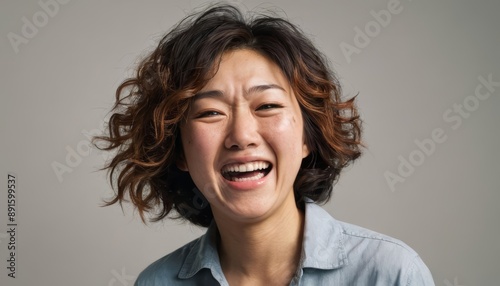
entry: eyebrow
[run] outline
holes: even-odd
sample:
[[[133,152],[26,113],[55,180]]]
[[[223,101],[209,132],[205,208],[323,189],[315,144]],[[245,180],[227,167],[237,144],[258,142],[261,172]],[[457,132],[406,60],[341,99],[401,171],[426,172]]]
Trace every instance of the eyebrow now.
[[[280,86],[276,84],[265,84],[263,85],[258,85],[250,87],[246,92],[246,94],[250,94],[255,93],[262,92],[269,89],[278,89],[283,91],[286,92],[286,90]],[[219,97],[223,95],[223,92],[220,90],[210,90],[208,91],[203,91],[195,94],[194,96],[194,100],[195,100],[207,97]]]
[[[259,85],[250,87],[248,91],[246,92],[249,94],[253,93],[262,92],[269,89],[278,89],[283,91],[286,92],[285,89],[280,86],[276,84],[268,84],[266,85]]]

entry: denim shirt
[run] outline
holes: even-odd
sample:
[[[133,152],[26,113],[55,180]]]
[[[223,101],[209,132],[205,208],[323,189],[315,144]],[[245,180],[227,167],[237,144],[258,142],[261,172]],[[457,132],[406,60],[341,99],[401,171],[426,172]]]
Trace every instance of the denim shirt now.
[[[357,226],[335,220],[324,210],[314,203],[306,202],[304,236],[300,264],[290,286],[347,285],[382,285],[429,286],[434,285],[433,278],[429,270],[415,251],[401,241]],[[229,285],[222,271],[217,250],[217,228],[213,222],[204,235],[160,259],[149,266],[140,274],[135,284],[137,286],[184,285]]]

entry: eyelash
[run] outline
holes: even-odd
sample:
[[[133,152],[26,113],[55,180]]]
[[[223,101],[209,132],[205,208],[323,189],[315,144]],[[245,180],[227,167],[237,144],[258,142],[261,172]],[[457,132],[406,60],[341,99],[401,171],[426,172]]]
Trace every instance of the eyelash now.
[[[271,109],[282,108],[283,106],[279,104],[270,103],[266,103],[259,106],[256,110],[258,111],[267,110]],[[203,118],[216,116],[221,115],[221,113],[217,111],[213,110],[211,110],[203,112],[196,116],[196,118]]]
[[[264,110],[278,108],[282,108],[283,106],[279,104],[269,103],[265,103],[267,104],[264,104],[258,107],[257,110]]]
[[[222,114],[218,112],[213,110],[209,110],[211,111],[207,111],[203,112],[196,116],[196,118],[212,117],[215,116]]]

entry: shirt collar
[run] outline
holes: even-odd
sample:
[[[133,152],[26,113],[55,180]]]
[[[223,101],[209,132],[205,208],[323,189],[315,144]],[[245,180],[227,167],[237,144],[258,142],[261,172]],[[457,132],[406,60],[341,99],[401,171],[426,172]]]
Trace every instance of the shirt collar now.
[[[343,233],[341,224],[330,216],[323,208],[317,205],[310,200],[306,200],[305,207],[305,219],[303,243],[300,268],[335,269],[348,264],[347,256],[345,250],[343,242]],[[199,271],[204,268],[210,269],[214,278],[218,279],[223,275],[217,250],[217,240],[218,232],[214,220],[209,227],[205,235],[200,238],[190,250],[179,272],[178,278],[187,279],[192,277]]]
[[[213,220],[206,233],[196,241],[194,246],[189,251],[179,272],[178,278],[187,279],[192,277],[199,271],[204,268],[210,269],[214,277],[220,276],[222,275],[222,271],[217,250],[217,241],[218,231],[215,222]]]
[[[306,200],[305,207],[305,219],[302,256],[301,261],[301,268],[333,269],[341,267],[348,264],[347,256],[345,251],[343,229],[340,223],[334,219],[321,207],[317,205],[310,200]]]

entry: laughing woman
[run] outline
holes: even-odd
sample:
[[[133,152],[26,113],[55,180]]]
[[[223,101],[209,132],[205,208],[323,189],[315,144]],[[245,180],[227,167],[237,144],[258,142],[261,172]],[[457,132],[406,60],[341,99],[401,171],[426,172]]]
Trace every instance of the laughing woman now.
[[[297,27],[283,19],[270,16],[255,16],[247,19],[233,6],[219,5],[185,19],[162,39],[157,47],[138,67],[136,77],[127,80],[117,89],[117,101],[109,125],[109,135],[99,138],[107,143],[104,149],[118,151],[107,167],[112,181],[116,178],[116,195],[108,204],[120,203],[130,197],[144,221],[148,212],[156,222],[174,213],[192,223],[208,228],[206,234],[153,263],[141,273],[135,285],[423,285],[434,285],[431,274],[416,252],[400,241],[359,227],[335,220],[317,204],[328,201],[340,171],[360,155],[360,123],[353,99],[342,101],[340,87],[326,60]]]

